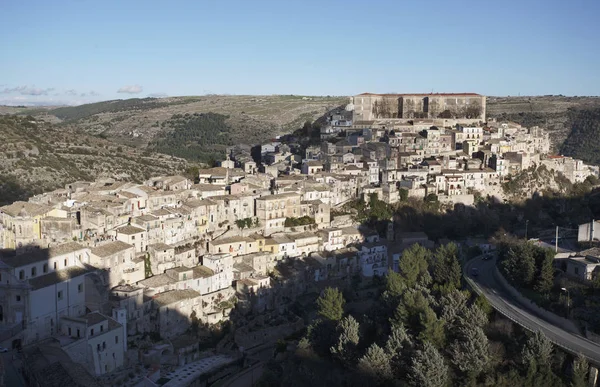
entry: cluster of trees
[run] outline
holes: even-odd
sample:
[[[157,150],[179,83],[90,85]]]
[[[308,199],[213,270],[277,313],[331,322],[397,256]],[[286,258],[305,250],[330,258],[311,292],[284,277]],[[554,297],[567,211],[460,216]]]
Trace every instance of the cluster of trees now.
[[[231,129],[227,122],[228,116],[212,113],[201,114],[197,113],[192,114],[186,113],[185,115],[177,114],[173,115],[170,120],[164,123],[170,130],[165,133],[150,145],[155,151],[183,158],[194,161],[198,161],[206,163],[222,159],[227,146],[233,145]]]
[[[543,294],[549,293],[553,286],[554,282],[554,273],[553,264],[555,253],[552,249],[546,248],[542,248],[526,241],[513,239],[501,239],[498,248],[499,266],[506,278],[511,282],[522,288],[534,290],[538,293]]]
[[[286,218],[284,223],[285,227],[292,227],[308,225],[315,224],[315,219],[309,216],[304,216],[296,218],[294,217],[290,217]]]
[[[318,318],[308,327],[306,335],[299,341],[297,350],[284,361],[270,363],[258,386],[366,386],[412,386],[485,385],[508,386],[524,385],[537,386],[561,386],[563,382],[554,372],[555,355],[552,345],[546,337],[539,333],[527,336],[520,332],[507,334],[500,339],[489,319],[491,309],[485,298],[475,297],[461,287],[461,271],[457,245],[449,244],[434,251],[415,245],[403,252],[399,264],[399,272],[389,272],[379,286],[379,295],[370,310],[363,314],[347,314],[344,293],[336,288],[326,288],[316,302]],[[582,359],[574,363],[573,383],[581,379],[587,370],[587,365]]]
[[[248,228],[255,226],[255,227],[259,225],[259,221],[258,218],[254,218],[248,217],[249,218],[237,219],[235,222],[236,226],[241,229]]]
[[[76,106],[62,107],[50,110],[49,113],[61,119],[74,121],[90,117],[102,113],[112,113],[131,110],[147,110],[169,106],[171,104],[155,98],[130,98],[132,99],[104,101]]]
[[[571,127],[571,131],[560,149],[561,154],[570,156],[581,159],[586,162],[596,164],[600,164],[600,108],[592,109],[569,109],[567,115],[569,123]]]

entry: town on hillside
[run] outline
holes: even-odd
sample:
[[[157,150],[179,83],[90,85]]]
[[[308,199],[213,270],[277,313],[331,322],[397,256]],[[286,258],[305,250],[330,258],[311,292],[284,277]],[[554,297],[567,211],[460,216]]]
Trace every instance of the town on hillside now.
[[[144,380],[170,379],[165,385],[186,385],[206,370],[219,368],[224,373],[254,348],[273,343],[304,328],[305,321],[291,310],[307,301],[305,297],[339,281],[371,281],[397,269],[403,251],[413,245],[434,246],[424,232],[398,232],[391,221],[385,230],[370,229],[345,210],[346,203],[373,198],[390,205],[412,198],[472,206],[480,196],[507,200],[502,183],[523,171],[542,165],[576,184],[600,173],[599,168],[569,157],[550,154],[551,144],[545,129],[486,119],[486,97],[475,93],[437,94],[361,94],[351,97],[347,106],[332,112],[307,146],[301,146],[299,136],[287,135],[260,145],[260,156],[250,144],[231,147],[218,167],[199,170],[194,180],[181,176],[158,176],[139,184],[111,179],[72,182],[63,188],[0,207],[0,347],[23,350],[23,364],[42,364],[50,356],[61,356],[73,365],[87,385],[144,385]],[[574,253],[567,256],[573,276],[591,272],[586,265],[600,265]],[[600,240],[600,222],[581,225],[580,240]],[[38,382],[43,375],[31,366],[27,377]]]

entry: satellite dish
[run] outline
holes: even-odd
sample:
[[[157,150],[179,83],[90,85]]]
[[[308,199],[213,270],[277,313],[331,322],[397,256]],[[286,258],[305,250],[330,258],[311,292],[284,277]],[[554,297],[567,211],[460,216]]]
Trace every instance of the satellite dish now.
[[[345,110],[348,111],[353,111],[354,109],[354,104],[350,103],[351,104],[346,105]]]

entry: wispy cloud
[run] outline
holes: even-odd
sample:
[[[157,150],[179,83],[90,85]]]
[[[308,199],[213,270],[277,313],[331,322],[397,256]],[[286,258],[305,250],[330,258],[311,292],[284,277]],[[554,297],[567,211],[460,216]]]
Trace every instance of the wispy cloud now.
[[[66,90],[65,93],[67,95],[73,96],[77,95],[77,91],[73,89],[68,89],[70,90]]]
[[[143,91],[143,87],[139,85],[128,85],[122,87],[117,90],[117,93],[138,94],[141,93]]]
[[[4,88],[1,93],[4,94],[10,94],[17,93],[23,95],[29,95],[33,96],[46,95],[51,92],[55,90],[54,88],[48,88],[44,89],[33,86],[19,86],[11,88]]]
[[[149,96],[147,97],[152,98],[164,98],[169,96],[165,93],[152,93],[147,95]]]

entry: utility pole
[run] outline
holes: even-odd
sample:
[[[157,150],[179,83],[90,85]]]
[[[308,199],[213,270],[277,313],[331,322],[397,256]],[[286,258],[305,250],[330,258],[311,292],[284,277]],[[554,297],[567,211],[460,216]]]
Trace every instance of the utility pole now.
[[[556,230],[555,245],[555,252],[558,252],[558,244],[559,232],[559,228],[560,227],[556,226]]]

